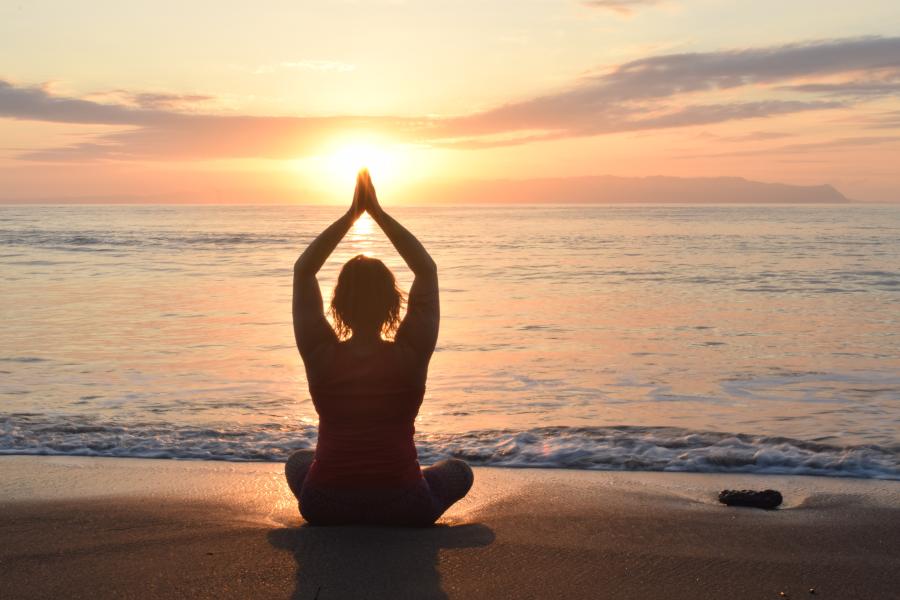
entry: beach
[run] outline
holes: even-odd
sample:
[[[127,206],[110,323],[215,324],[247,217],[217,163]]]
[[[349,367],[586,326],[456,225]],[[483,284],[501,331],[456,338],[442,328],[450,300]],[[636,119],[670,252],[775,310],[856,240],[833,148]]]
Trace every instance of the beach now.
[[[886,599],[896,597],[900,581],[900,482],[875,480],[730,474],[608,472],[538,469],[477,468],[474,489],[431,529],[321,528],[305,526],[281,474],[281,464],[100,458],[11,456],[0,458],[0,597],[7,598],[375,598],[764,598],[797,597]],[[722,488],[780,489],[786,501],[775,511],[724,507],[715,499]]]

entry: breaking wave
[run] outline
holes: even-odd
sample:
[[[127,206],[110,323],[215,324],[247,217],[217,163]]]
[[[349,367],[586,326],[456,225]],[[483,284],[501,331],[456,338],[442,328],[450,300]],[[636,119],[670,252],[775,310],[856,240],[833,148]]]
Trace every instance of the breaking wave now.
[[[559,468],[593,470],[784,474],[900,480],[900,443],[891,446],[865,445],[843,446],[779,437],[658,427],[621,426],[617,427],[544,427],[525,430],[481,430],[455,434],[420,432],[416,439],[421,463],[428,464],[445,457],[459,457],[479,466]],[[0,454],[59,455],[245,461],[284,461],[293,450],[315,446],[317,429],[311,425],[272,423],[249,425],[194,426],[161,422],[129,423],[98,420],[81,416],[55,417],[25,413],[0,415]]]

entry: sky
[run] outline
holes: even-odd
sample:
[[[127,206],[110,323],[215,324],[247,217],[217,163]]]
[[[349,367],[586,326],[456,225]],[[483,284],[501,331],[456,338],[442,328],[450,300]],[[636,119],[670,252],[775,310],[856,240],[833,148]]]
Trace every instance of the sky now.
[[[900,201],[900,1],[758,0],[517,0],[513,1],[351,0],[281,2],[6,0],[0,4],[0,201],[51,201],[333,203],[351,194],[356,168],[369,165],[381,195],[400,203],[427,204],[429,187],[476,180],[509,180],[603,175],[709,177],[726,176],[805,185],[830,184],[855,201]]]

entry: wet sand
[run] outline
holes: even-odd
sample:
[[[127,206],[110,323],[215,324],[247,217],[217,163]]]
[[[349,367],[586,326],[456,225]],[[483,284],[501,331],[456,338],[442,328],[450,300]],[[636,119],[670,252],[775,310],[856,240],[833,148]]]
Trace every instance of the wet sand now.
[[[0,456],[0,598],[291,598],[327,600],[338,598],[605,598],[628,599],[779,598],[782,591],[790,598],[887,599],[900,596],[900,482],[802,477],[522,470],[479,468],[471,495],[450,510],[437,527],[426,530],[396,530],[377,528],[317,528],[304,526],[277,464]],[[724,487],[778,488],[785,494],[784,508],[774,511],[723,507],[715,499]]]

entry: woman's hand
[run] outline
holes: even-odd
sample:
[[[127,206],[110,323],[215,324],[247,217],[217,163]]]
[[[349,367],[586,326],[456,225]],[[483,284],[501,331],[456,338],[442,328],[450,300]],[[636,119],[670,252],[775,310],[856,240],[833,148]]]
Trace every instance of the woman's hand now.
[[[369,173],[367,169],[360,170],[360,175],[363,179],[365,192],[364,193],[364,208],[373,218],[380,216],[383,211],[378,201],[376,192]]]
[[[361,170],[358,175],[352,203],[348,212],[352,217],[353,221],[359,218],[366,209],[367,205],[367,184],[368,174],[366,170]],[[371,184],[369,179],[369,185]]]

